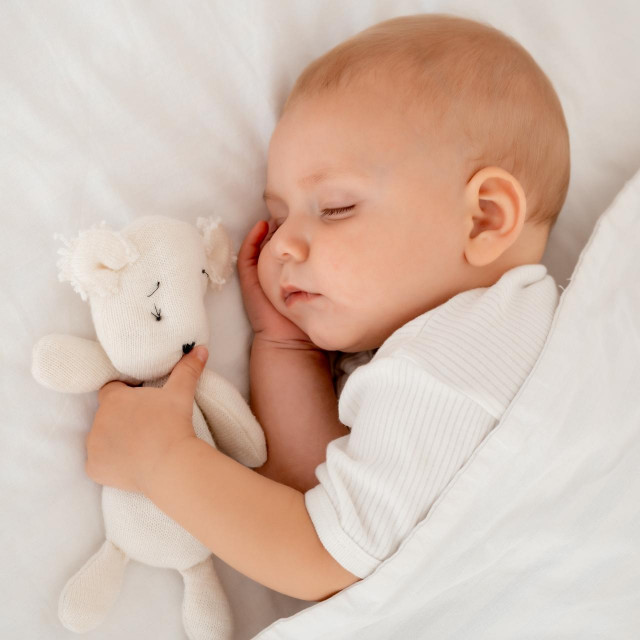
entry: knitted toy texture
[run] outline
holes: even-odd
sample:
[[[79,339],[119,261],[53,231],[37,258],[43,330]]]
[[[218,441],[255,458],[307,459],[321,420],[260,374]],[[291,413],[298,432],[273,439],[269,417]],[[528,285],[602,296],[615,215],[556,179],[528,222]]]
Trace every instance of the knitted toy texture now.
[[[136,219],[119,233],[108,228],[105,224],[83,231],[70,242],[60,236],[66,246],[59,250],[59,280],[68,281],[89,305],[97,340],[57,334],[44,336],[34,345],[32,356],[32,374],[39,383],[57,391],[75,393],[94,392],[112,379],[143,386],[162,387],[176,363],[197,344],[208,345],[209,327],[203,298],[209,285],[219,290],[231,274],[236,261],[230,239],[217,218],[198,218],[196,226],[164,216],[147,216]],[[142,495],[104,486],[101,494],[106,539],[98,551],[69,579],[60,596],[58,613],[63,626],[79,634],[95,628],[105,619],[120,590],[126,564],[131,559],[153,566],[177,569],[183,576],[185,589],[182,610],[183,625],[190,640],[229,640],[233,632],[230,606],[214,567],[210,550]],[[223,377],[205,367],[196,390],[193,411],[195,435],[246,466],[256,468],[266,462],[266,445],[263,431],[237,389]]]

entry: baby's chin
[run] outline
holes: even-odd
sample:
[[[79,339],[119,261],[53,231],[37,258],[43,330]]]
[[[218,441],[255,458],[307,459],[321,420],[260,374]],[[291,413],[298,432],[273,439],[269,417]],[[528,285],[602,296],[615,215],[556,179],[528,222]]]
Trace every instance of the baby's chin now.
[[[309,328],[299,327],[308,334],[312,343],[320,349],[327,351],[339,351],[345,353],[356,353],[375,348],[374,346],[369,346],[367,341],[349,339],[344,336],[336,335],[331,336],[319,335]]]
[[[312,344],[324,351],[338,351],[346,353],[356,353],[376,348],[380,345],[369,335],[363,335],[362,331],[353,329],[348,323],[344,324],[341,331],[336,329],[325,314],[323,309],[323,313],[309,313],[310,309],[305,309],[298,313],[293,312],[293,306],[290,310],[281,300],[270,300],[279,313],[294,324],[309,337]]]
[[[282,314],[284,315],[303,332],[308,336],[312,344],[323,351],[332,351],[341,350],[336,346],[339,343],[332,337],[320,335],[311,328],[309,327],[303,322],[286,314]]]

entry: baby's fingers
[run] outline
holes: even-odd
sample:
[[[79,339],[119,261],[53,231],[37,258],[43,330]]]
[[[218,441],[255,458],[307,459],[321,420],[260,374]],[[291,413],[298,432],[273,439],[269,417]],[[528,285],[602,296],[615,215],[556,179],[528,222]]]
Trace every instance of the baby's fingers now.
[[[237,255],[237,267],[239,276],[242,284],[249,284],[248,280],[257,282],[257,276],[255,272],[260,251],[260,245],[265,236],[268,231],[269,226],[268,222],[264,220],[259,220],[245,236]]]
[[[238,260],[251,260],[256,259],[260,251],[260,245],[268,230],[269,226],[268,222],[264,220],[259,220],[246,235],[243,241],[238,254]]]

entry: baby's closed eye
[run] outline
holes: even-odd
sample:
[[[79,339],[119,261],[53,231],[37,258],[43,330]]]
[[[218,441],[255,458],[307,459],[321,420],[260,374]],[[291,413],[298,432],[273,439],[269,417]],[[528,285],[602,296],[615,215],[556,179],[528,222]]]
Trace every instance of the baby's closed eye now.
[[[320,211],[324,217],[331,218],[339,216],[350,211],[355,208],[355,204],[344,206],[345,207],[325,208]],[[287,218],[281,220],[272,218],[269,221],[269,229],[264,241],[267,241],[282,225]]]
[[[347,212],[351,210],[355,207],[356,204],[337,208],[327,208],[322,210],[323,215],[330,217],[343,213]]]

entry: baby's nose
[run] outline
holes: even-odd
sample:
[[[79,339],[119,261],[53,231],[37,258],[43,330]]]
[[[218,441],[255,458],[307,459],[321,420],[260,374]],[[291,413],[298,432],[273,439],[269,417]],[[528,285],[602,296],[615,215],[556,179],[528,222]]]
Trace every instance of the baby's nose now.
[[[191,342],[193,343],[186,343],[182,345],[182,350],[185,355],[189,353],[193,348],[195,346],[195,342]]]
[[[292,260],[298,262],[306,260],[308,256],[309,250],[308,242],[304,229],[296,228],[288,220],[280,226],[277,233],[270,239],[269,243],[274,259],[281,263]]]

